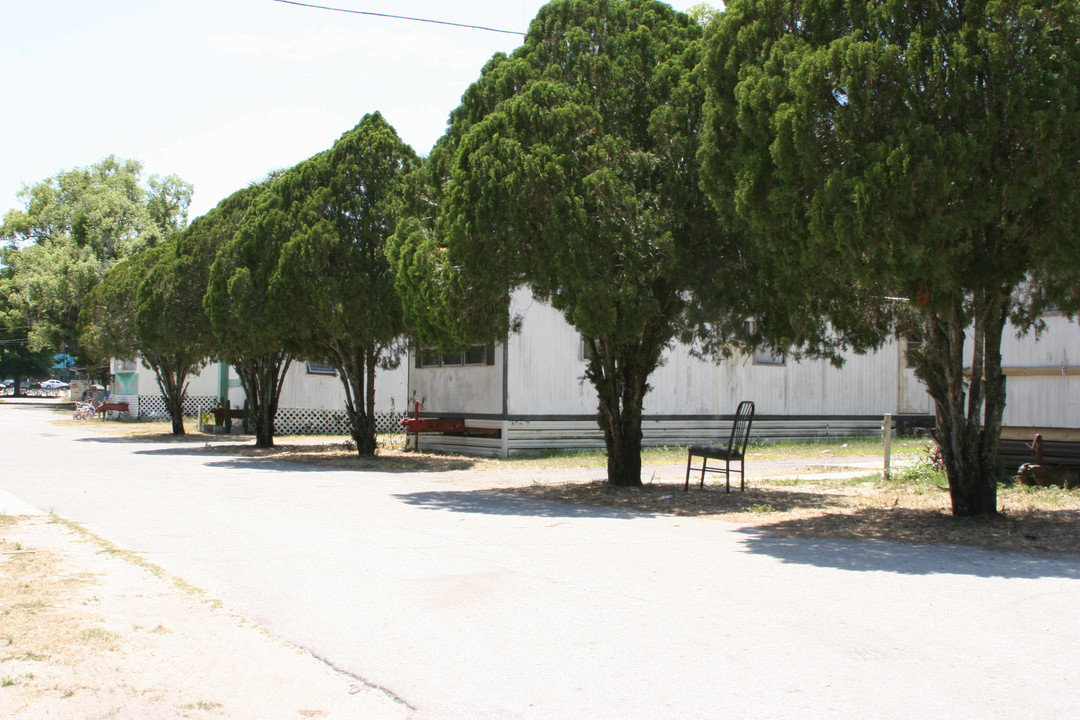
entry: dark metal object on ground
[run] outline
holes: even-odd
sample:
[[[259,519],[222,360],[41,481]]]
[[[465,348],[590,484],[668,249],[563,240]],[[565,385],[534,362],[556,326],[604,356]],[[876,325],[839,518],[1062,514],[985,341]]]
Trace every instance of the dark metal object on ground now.
[[[723,472],[725,476],[726,491],[730,493],[730,474],[736,471],[740,477],[740,491],[745,490],[745,450],[747,445],[755,407],[753,401],[742,401],[738,407],[727,445],[694,445],[689,448],[684,492],[688,490],[691,465],[694,457],[702,457],[700,486],[703,487],[706,472]],[[724,465],[709,466],[709,459],[723,460]],[[737,463],[737,469],[732,467]]]

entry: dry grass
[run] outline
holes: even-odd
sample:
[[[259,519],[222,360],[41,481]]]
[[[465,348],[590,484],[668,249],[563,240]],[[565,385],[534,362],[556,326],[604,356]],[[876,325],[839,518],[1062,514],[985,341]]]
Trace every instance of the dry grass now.
[[[912,543],[965,545],[1000,551],[1055,553],[1080,553],[1080,492],[1041,488],[1003,487],[999,490],[999,516],[969,520],[952,516],[947,488],[920,482],[891,482],[865,477],[852,480],[793,481],[785,478],[749,482],[747,491],[725,493],[722,486],[693,487],[684,493],[682,483],[656,483],[636,489],[614,488],[603,482],[540,484],[501,490],[510,493],[544,500],[622,508],[644,512],[688,516],[703,516],[760,528],[776,536],[891,540]]]
[[[0,665],[0,684],[8,686],[33,687],[35,692],[63,692],[58,688],[41,687],[34,674],[49,665],[72,666],[91,654],[114,650],[115,637],[88,614],[78,610],[78,603],[95,583],[97,578],[65,564],[55,553],[39,548],[26,547],[6,539],[0,539]],[[0,532],[14,527],[14,520],[0,516]]]

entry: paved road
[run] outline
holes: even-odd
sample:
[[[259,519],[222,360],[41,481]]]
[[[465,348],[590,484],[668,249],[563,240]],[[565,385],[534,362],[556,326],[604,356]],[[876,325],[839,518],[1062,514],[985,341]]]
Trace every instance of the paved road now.
[[[517,499],[475,489],[500,482],[498,475],[474,472],[423,473],[334,471],[205,453],[199,447],[120,440],[48,424],[48,409],[0,403],[0,435],[5,441],[0,488],[27,503],[75,521],[125,549],[135,550],[287,640],[409,703],[416,718],[960,718],[1080,718],[1080,693],[1075,684],[1076,648],[1080,646],[1080,561],[990,553],[961,548],[775,539],[708,518],[672,518]]]

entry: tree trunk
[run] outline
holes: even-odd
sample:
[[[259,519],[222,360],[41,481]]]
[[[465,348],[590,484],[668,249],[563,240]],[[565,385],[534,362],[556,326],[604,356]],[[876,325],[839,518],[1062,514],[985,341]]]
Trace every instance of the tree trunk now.
[[[172,424],[172,434],[181,435],[185,434],[183,419],[183,403],[186,388],[183,384],[183,380],[179,378],[177,368],[164,366],[154,367],[159,387],[163,394],[167,410],[170,416]]]
[[[934,436],[941,450],[949,487],[954,517],[965,517],[997,514],[996,488],[999,478],[997,459],[1005,400],[1005,377],[1001,369],[1000,345],[1007,314],[1008,292],[1003,298],[995,292],[992,297],[978,297],[970,304],[973,323],[973,348],[970,379],[966,376],[964,365],[968,316],[960,299],[955,300],[947,311],[927,316],[924,333],[925,347],[916,356],[917,372],[936,404],[936,424]]]
[[[633,345],[614,347],[609,342],[589,339],[592,354],[586,374],[598,393],[598,423],[603,431],[607,455],[607,479],[609,484],[618,487],[638,487],[642,485],[641,477],[642,409],[644,396],[648,390],[647,378],[657,364],[661,348],[651,346],[647,339]]]
[[[349,430],[359,456],[372,456],[376,453],[377,442],[374,411],[375,397],[375,375],[380,349],[374,344],[366,347],[357,345],[347,346],[331,343],[331,358],[341,379],[346,397],[346,413],[349,425]]]
[[[146,352],[143,357],[155,373],[155,379],[162,394],[172,423],[172,434],[177,435],[185,435],[183,407],[188,387],[188,377],[198,370],[202,359],[193,360],[177,354],[168,355],[151,352]]]
[[[642,487],[641,474],[641,422],[639,409],[636,424],[627,418],[628,413],[624,413],[621,421],[608,426],[601,420],[604,431],[607,454],[607,464],[608,484],[619,487]]]
[[[280,352],[273,352],[251,358],[247,358],[233,364],[244,388],[256,438],[256,447],[263,448],[273,447],[275,431],[274,425],[282,383],[292,361],[288,354]]]
[[[375,381],[377,369],[377,363],[380,352],[374,345],[368,350],[367,364],[365,371],[366,392],[365,399],[366,403],[365,407],[366,411],[364,423],[362,427],[363,449],[359,438],[355,438],[357,442],[357,450],[360,455],[375,455],[377,444],[377,434],[375,412]]]

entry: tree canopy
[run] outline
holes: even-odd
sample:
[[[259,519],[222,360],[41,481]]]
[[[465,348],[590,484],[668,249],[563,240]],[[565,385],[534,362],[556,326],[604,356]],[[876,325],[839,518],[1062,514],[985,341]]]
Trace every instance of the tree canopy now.
[[[131,256],[114,265],[84,299],[79,319],[81,345],[90,356],[99,361],[114,357],[129,359],[141,358],[142,362],[154,372],[176,435],[184,435],[183,408],[189,377],[205,364],[206,348],[193,341],[189,329],[202,316],[201,299],[206,287],[198,290],[194,303],[190,297],[184,297],[171,273],[177,253],[178,232],[163,244]],[[188,278],[180,278],[181,289]]]
[[[457,346],[503,338],[512,325],[507,301],[512,288],[526,285],[535,296],[552,304],[585,336],[592,351],[586,374],[598,393],[598,418],[608,448],[608,481],[621,485],[640,485],[641,403],[665,346],[687,329],[687,307],[703,264],[723,265],[733,253],[697,183],[695,154],[702,96],[694,79],[701,26],[663,3],[646,0],[557,0],[540,9],[522,46],[510,56],[496,55],[467,92],[417,184],[429,202],[402,223],[392,248],[409,321],[424,341]]]
[[[21,190],[19,194],[25,209],[6,212],[0,230],[0,241],[6,245],[3,261],[13,271],[4,278],[4,294],[25,319],[33,348],[76,349],[78,313],[84,296],[104,277],[106,271],[119,260],[160,243],[169,233],[185,225],[192,186],[175,176],[150,176],[145,185],[141,181],[142,163],[110,156],[91,166],[63,172]]]
[[[314,359],[326,359],[338,372],[344,387],[351,432],[359,454],[375,453],[374,385],[377,367],[396,364],[405,327],[393,275],[385,253],[385,243],[394,230],[401,199],[400,175],[418,164],[416,156],[378,112],[366,116],[330,148],[287,172],[266,192],[274,198],[273,207],[285,208],[296,220],[289,223],[291,234],[267,234],[261,237],[269,242],[280,241],[280,247],[264,246],[262,252],[278,261],[267,293],[280,332],[290,337],[290,344]]]
[[[765,334],[817,352],[871,347],[892,332],[921,335],[923,346],[915,355],[917,372],[937,404],[937,438],[943,453],[956,515],[996,513],[996,457],[1005,400],[1000,344],[1009,317],[1021,328],[1031,327],[1049,304],[1076,309],[1080,247],[1074,236],[1080,212],[1080,4],[1050,0],[1024,0],[799,2],[778,0],[733,0],[710,29],[705,62],[710,94],[701,159],[704,185],[724,221],[742,232],[760,270],[760,293],[749,298]]]
[[[151,250],[134,255],[113,265],[102,280],[89,291],[83,300],[79,318],[80,344],[88,356],[95,361],[107,361],[111,357],[132,359],[139,353],[141,344],[136,325],[136,315],[138,303],[138,289],[149,269],[155,263],[157,253]]]
[[[29,327],[25,322],[23,314],[16,309],[12,311],[5,296],[0,295],[0,379],[14,379],[13,395],[21,395],[23,380],[32,377],[37,377],[49,373],[52,363],[52,352],[46,348],[34,349],[30,346]],[[0,264],[0,286],[3,285],[4,278],[12,269]]]
[[[269,300],[270,281],[277,267],[276,251],[290,236],[296,221],[287,211],[293,198],[265,192],[282,174],[276,172],[261,183],[241,191],[225,201],[223,211],[206,229],[203,242],[217,245],[204,300],[204,307],[223,359],[235,368],[243,386],[255,428],[257,447],[273,446],[274,424],[282,383],[295,354],[304,352],[303,343],[288,336],[276,307]],[[304,309],[295,308],[290,312],[300,312]]]

